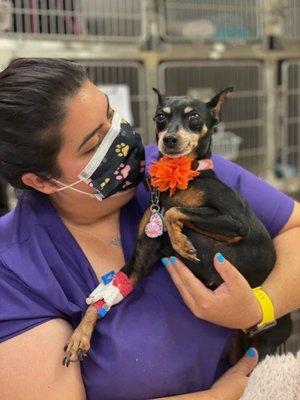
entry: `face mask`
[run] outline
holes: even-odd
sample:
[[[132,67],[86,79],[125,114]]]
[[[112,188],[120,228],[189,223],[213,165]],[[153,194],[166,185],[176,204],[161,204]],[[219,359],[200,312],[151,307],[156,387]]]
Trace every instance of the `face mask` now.
[[[61,191],[69,188],[78,192],[95,198],[101,201],[105,198],[120,195],[137,186],[144,179],[145,163],[145,151],[139,134],[135,132],[132,126],[124,120],[115,112],[113,118],[111,127],[105,136],[92,158],[87,165],[78,176],[79,180],[70,185],[66,185],[57,180],[53,180],[64,187],[57,190]],[[95,189],[97,193],[88,193],[72,187],[82,181],[86,183],[91,187]]]

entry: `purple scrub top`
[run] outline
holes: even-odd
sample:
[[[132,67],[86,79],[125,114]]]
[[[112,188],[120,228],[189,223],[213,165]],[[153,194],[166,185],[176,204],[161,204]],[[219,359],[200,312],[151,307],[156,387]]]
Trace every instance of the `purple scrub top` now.
[[[205,390],[228,368],[227,350],[234,331],[211,324],[195,317],[184,304],[167,271],[159,262],[122,303],[115,307],[97,324],[92,338],[91,349],[81,365],[83,379],[89,400],[138,400]],[[58,215],[46,196],[36,193],[22,195],[15,209],[0,219],[0,341],[4,341],[53,318],[61,318],[67,321],[75,328],[79,323],[86,308],[85,299],[98,283],[98,279],[83,252]],[[245,198],[273,237],[279,232],[291,214],[294,203],[292,199],[276,190],[260,179],[236,165],[218,156],[214,156],[215,170],[222,181],[239,191]],[[121,237],[125,259],[128,260],[134,248],[139,221],[149,201],[149,193],[140,184],[136,197],[121,210],[120,223]],[[157,146],[147,146],[147,163],[157,157]]]

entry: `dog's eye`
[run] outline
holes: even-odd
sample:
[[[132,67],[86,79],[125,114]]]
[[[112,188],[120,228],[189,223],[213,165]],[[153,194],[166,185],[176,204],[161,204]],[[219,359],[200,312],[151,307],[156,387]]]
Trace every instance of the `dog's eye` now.
[[[189,122],[195,124],[199,123],[198,124],[201,122],[201,118],[200,118],[199,114],[194,113],[196,114],[191,114],[189,117]]]
[[[165,115],[163,114],[159,114],[154,117],[154,121],[156,122],[157,130],[160,131],[164,130],[166,126],[167,122],[167,119]]]
[[[199,130],[201,127],[202,123],[201,118],[199,114],[194,113],[189,116],[188,121],[190,129],[194,129]]]

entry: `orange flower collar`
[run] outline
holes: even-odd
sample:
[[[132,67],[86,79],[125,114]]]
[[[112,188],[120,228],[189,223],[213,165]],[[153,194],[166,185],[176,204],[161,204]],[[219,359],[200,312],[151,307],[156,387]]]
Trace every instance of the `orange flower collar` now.
[[[193,160],[186,156],[175,158],[171,158],[164,155],[161,159],[154,163],[149,167],[149,170],[151,178],[151,185],[156,188],[162,192],[166,191],[170,188],[170,196],[174,195],[178,189],[183,190],[187,189],[189,181],[193,179],[200,174],[200,169],[213,169],[212,160],[200,160],[197,170],[192,170],[192,164]]]

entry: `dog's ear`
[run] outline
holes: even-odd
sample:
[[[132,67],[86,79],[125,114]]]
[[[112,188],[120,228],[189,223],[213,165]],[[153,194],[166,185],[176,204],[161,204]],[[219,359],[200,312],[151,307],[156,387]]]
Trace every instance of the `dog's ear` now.
[[[161,104],[165,98],[165,97],[166,96],[161,93],[160,92],[158,89],[154,88],[152,88],[155,93],[157,94],[158,98],[158,104]]]
[[[231,86],[226,88],[221,91],[216,95],[207,103],[206,104],[209,109],[211,109],[212,114],[217,118],[223,105],[229,93],[230,93],[234,90],[234,86]]]

